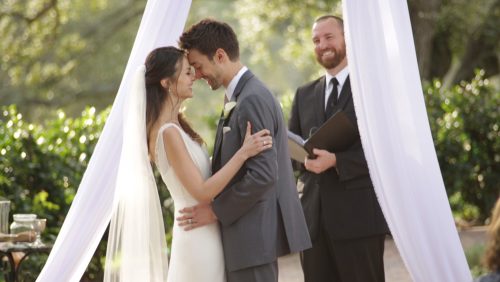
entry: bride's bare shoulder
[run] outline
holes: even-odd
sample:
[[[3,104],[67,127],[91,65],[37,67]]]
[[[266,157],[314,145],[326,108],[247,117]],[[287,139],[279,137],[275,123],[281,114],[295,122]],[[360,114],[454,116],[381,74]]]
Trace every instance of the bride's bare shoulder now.
[[[158,138],[163,138],[163,144],[166,150],[169,148],[178,149],[184,145],[181,134],[181,129],[174,123],[166,122],[168,123],[160,123],[153,125],[150,131],[148,143],[148,147],[150,156],[154,156],[157,144]],[[154,158],[150,158],[154,160]]]
[[[162,133],[163,140],[165,141],[165,145],[169,144],[176,145],[182,143],[182,138],[180,130],[177,126],[173,125],[171,126],[167,126],[163,129],[161,135]]]

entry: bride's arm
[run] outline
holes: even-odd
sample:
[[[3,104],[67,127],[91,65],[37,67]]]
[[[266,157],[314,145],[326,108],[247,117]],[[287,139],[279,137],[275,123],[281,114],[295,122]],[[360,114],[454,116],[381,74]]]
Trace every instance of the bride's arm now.
[[[180,181],[190,194],[200,202],[205,203],[211,202],[214,197],[219,194],[239,170],[247,159],[263,151],[272,147],[272,139],[267,129],[262,130],[252,135],[250,123],[248,123],[244,143],[234,156],[230,159],[228,163],[224,166],[215,174],[206,180],[204,180],[199,170],[191,158],[180,133],[176,128],[170,127],[164,130],[163,134],[165,150],[170,164]]]

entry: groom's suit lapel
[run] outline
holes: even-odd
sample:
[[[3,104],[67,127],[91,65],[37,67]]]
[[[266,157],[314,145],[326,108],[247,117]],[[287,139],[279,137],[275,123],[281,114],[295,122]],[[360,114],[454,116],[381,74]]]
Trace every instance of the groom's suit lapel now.
[[[212,159],[212,172],[216,173],[214,172],[219,169],[218,168],[216,164],[218,161],[217,157],[218,155],[218,150],[221,144],[222,140],[222,136],[224,120],[223,116],[224,112],[224,110],[222,110],[219,120],[217,128],[215,141],[214,144],[214,153]]]
[[[218,124],[214,146],[214,151],[212,159],[212,172],[215,173],[222,165],[220,162],[220,158],[222,142],[223,134],[223,127],[228,124],[228,122],[231,116],[232,111],[225,120],[222,113]],[[243,74],[238,83],[232,96],[231,101],[237,101],[238,97],[240,94],[244,86],[249,79],[254,76],[249,70]]]

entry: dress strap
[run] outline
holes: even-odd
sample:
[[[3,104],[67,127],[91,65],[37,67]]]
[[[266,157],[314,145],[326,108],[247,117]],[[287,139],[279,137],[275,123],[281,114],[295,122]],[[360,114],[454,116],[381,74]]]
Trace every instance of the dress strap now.
[[[170,127],[176,128],[180,133],[182,139],[186,147],[188,147],[190,138],[188,136],[184,131],[179,125],[175,123],[170,122],[164,124],[159,128],[157,136],[155,152],[155,158],[158,165],[163,166],[167,169],[170,167],[170,163],[166,154],[164,147],[163,131]],[[188,151],[191,157],[193,157],[189,149]]]
[[[182,132],[183,132],[183,129],[176,123],[170,122],[168,122],[166,123],[161,126],[160,127],[158,131],[158,136],[160,136],[160,135],[166,128],[171,127],[172,127],[172,126],[177,128],[178,129]]]

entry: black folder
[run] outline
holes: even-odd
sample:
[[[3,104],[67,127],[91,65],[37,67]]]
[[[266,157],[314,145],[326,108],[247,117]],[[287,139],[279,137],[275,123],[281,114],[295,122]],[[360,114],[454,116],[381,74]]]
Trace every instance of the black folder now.
[[[359,136],[359,132],[353,123],[343,111],[338,111],[332,116],[317,130],[306,140],[303,140],[302,137],[292,132],[288,131],[288,141],[289,151],[291,158],[302,163],[303,163],[306,156],[312,159],[316,157],[313,153],[313,148],[327,150],[331,152],[340,152],[348,149]]]

